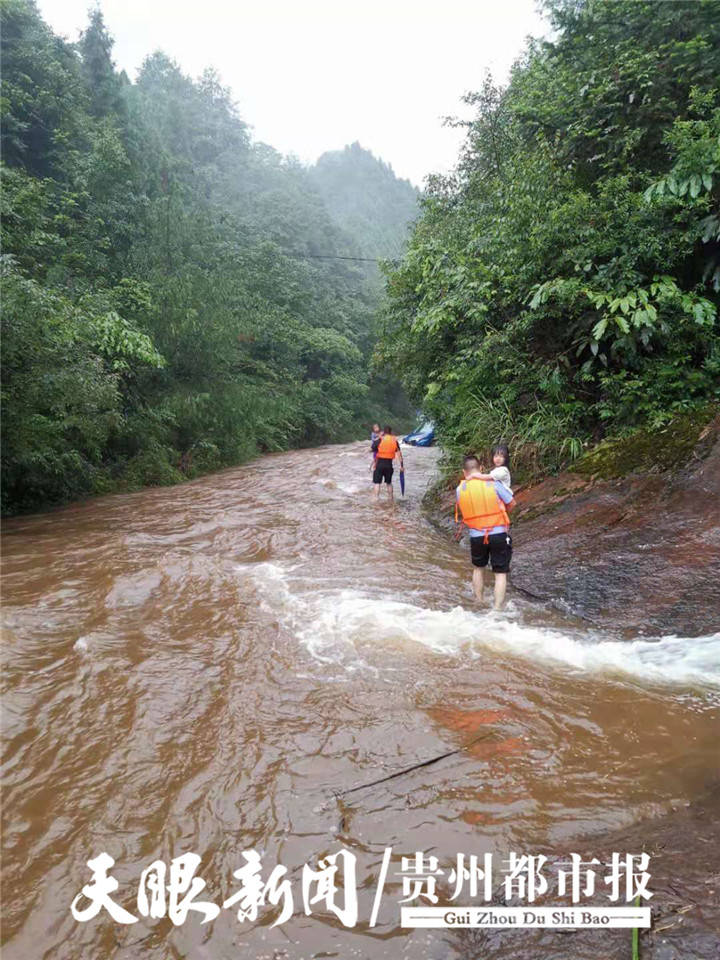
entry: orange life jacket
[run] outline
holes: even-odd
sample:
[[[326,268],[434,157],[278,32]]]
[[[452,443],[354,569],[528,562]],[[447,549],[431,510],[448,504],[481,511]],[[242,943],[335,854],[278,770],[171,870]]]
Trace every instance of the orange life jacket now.
[[[387,434],[382,437],[379,444],[376,455],[378,459],[393,459],[398,451],[397,437]]]
[[[494,481],[485,481],[472,477],[461,482],[455,510],[455,519],[458,520],[458,506],[462,514],[464,523],[470,528],[479,530],[502,526],[509,527],[510,521],[505,506],[496,493]]]

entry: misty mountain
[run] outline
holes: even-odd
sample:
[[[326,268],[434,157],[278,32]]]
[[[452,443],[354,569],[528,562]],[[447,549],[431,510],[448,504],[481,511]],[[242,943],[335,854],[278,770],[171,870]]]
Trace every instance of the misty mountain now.
[[[418,202],[420,193],[408,180],[397,177],[392,167],[355,142],[342,150],[325,152],[309,171],[313,184],[323,199],[330,215],[338,226],[353,238],[358,253],[362,256],[388,258],[401,258],[406,248],[410,226],[419,214]]]

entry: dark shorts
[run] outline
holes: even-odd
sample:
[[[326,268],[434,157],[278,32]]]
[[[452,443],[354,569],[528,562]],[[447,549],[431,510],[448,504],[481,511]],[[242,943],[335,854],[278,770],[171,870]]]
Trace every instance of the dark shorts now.
[[[477,567],[486,567],[489,559],[494,573],[509,573],[512,554],[512,539],[509,532],[502,532],[489,535],[488,543],[484,543],[484,537],[470,537],[470,544],[472,564]]]
[[[378,458],[375,462],[375,468],[373,474],[373,484],[381,484],[383,481],[387,484],[391,484],[393,473],[393,461],[391,460]]]

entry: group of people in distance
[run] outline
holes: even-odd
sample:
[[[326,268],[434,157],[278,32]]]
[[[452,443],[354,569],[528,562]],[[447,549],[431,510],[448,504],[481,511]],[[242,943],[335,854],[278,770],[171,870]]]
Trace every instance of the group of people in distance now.
[[[482,603],[485,584],[484,572],[489,562],[495,576],[494,589],[494,608],[501,609],[504,603],[512,555],[512,542],[508,512],[516,506],[511,484],[509,446],[499,442],[492,449],[493,468],[485,474],[477,455],[468,452],[463,460],[463,478],[456,490],[455,520],[461,522],[458,539],[462,531],[462,523],[468,528],[473,569],[473,587],[476,598]],[[372,472],[375,499],[379,499],[381,486],[384,481],[391,501],[393,497],[392,481],[394,460],[398,456],[401,474],[405,468],[399,442],[389,425],[382,429],[376,422],[371,431]]]

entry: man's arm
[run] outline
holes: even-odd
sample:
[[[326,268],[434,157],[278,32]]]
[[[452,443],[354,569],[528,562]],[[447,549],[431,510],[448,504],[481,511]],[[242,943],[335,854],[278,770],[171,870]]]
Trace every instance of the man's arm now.
[[[508,511],[512,510],[516,506],[516,502],[512,493],[506,486],[499,481],[495,480],[495,490],[498,497]]]

